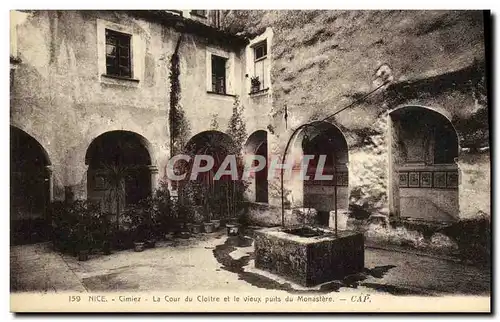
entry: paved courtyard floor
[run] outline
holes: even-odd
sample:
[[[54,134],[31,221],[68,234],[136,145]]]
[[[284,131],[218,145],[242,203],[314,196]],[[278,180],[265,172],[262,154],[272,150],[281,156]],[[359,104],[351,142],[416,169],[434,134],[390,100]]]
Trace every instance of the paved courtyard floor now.
[[[220,232],[208,235],[201,235],[195,238],[158,242],[156,248],[138,252],[131,250],[117,251],[110,255],[92,255],[88,261],[80,262],[74,257],[53,251],[50,243],[16,246],[11,247],[10,263],[11,267],[11,292],[53,292],[76,291],[80,292],[149,291],[196,291],[228,290],[235,292],[254,292],[260,289],[280,290],[292,293],[325,293],[357,290],[402,295],[440,295],[444,294],[489,295],[491,274],[488,269],[471,266],[444,259],[394,251],[368,248],[365,249],[365,272],[346,277],[344,280],[332,282],[308,289],[299,286],[267,273],[257,270],[253,266],[253,241],[249,236],[229,237]]]

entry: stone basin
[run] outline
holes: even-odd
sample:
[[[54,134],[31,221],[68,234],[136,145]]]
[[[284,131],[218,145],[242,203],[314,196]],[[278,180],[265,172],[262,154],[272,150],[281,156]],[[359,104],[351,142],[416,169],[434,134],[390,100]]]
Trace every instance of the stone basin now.
[[[338,231],[337,237],[333,230],[321,227],[305,226],[295,227],[278,227],[261,229],[255,232],[255,264],[256,268],[270,272],[303,286],[312,286],[338,279],[342,279],[344,276],[362,271],[364,267],[364,237],[362,233],[350,231]]]

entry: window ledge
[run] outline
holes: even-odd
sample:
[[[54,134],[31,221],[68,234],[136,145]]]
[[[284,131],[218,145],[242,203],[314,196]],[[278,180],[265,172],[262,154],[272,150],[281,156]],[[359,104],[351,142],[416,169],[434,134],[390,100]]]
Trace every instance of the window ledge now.
[[[121,86],[135,88],[139,87],[140,83],[138,79],[136,79],[105,74],[101,74],[101,76],[99,80],[101,84],[116,86]]]
[[[225,94],[211,91],[207,91],[208,94],[218,95],[221,96],[232,97],[236,97],[236,95],[230,94]]]
[[[267,94],[269,90],[269,88],[264,88],[266,89],[258,90],[260,91],[251,92],[248,94],[252,97],[262,96]]]
[[[107,78],[116,79],[125,81],[136,82],[138,83],[140,81],[137,79],[126,77],[111,75],[106,74],[102,74],[101,76]]]

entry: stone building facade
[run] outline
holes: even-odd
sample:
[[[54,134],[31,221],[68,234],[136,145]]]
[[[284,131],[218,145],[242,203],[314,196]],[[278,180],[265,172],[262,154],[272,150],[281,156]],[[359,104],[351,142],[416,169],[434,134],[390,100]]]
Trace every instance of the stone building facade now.
[[[220,124],[226,126],[230,117],[235,96],[240,94],[243,70],[242,55],[247,42],[244,38],[233,36],[211,27],[211,16],[203,17],[206,13],[150,11],[11,11],[11,106],[10,110],[12,169],[11,199],[13,220],[42,217],[49,202],[54,200],[91,199],[103,198],[108,189],[105,164],[113,164],[118,158],[120,164],[135,165],[137,170],[125,185],[127,198],[132,202],[151,192],[165,173],[165,166],[170,157],[169,118],[171,87],[170,80],[172,56],[176,50],[179,58],[181,97],[180,103],[190,124],[191,133],[195,134],[210,130],[210,118],[216,114]],[[224,88],[212,86],[212,57],[219,57],[223,62]]]
[[[490,161],[485,49],[485,21],[482,11],[229,11],[222,14],[222,27],[229,32],[242,32],[250,38],[272,28],[271,61],[272,96],[267,124],[270,153],[281,156],[289,139],[300,155],[304,150],[304,136],[311,142],[318,133],[330,131],[329,140],[345,140],[345,145],[337,144],[338,209],[363,209],[373,213],[441,222],[450,222],[490,212]],[[290,180],[283,185],[288,189],[287,202],[295,206],[304,206],[324,210],[332,209],[333,187],[310,187],[305,183]],[[280,208],[280,178],[269,183],[270,203]],[[266,221],[281,222],[280,211],[274,211],[265,216],[260,212],[255,213]],[[296,133],[292,138],[293,132],[304,123],[313,124]],[[250,96],[248,105],[251,110],[256,103]],[[320,146],[328,143],[324,138]]]
[[[490,164],[484,21],[482,12],[466,11],[197,11],[179,12],[153,11],[49,11],[11,12],[11,131],[13,220],[42,216],[43,206],[52,200],[105,198],[107,163],[133,164],[136,170],[125,187],[130,203],[153,191],[166,172],[166,167],[177,139],[185,146],[193,146],[196,152],[205,151],[198,145],[208,141],[222,145],[233,140],[226,134],[236,101],[247,131],[242,153],[282,158],[288,141],[287,159],[300,158],[303,154],[326,155],[326,169],[336,176],[332,182],[299,181],[293,176],[283,181],[286,208],[314,208],[323,213],[333,210],[362,209],[372,213],[446,222],[475,216],[479,212],[490,213]],[[248,181],[247,197],[252,204],[250,217],[254,222],[267,225],[281,223],[281,177],[258,174]],[[172,59],[178,57],[180,91],[176,105],[181,112],[184,128],[172,137]],[[26,196],[32,199],[27,207]]]

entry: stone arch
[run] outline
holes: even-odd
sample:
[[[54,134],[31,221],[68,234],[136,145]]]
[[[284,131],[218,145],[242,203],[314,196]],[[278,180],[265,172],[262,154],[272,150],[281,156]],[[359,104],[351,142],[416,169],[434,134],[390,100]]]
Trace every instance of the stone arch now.
[[[251,200],[257,202],[268,203],[268,182],[267,178],[268,174],[268,152],[267,131],[263,130],[257,130],[249,136],[243,148],[245,156],[259,155],[264,157],[266,161],[266,164],[264,168],[256,173],[251,175],[249,179],[249,188],[248,194]]]
[[[290,206],[294,208],[314,208],[318,213],[317,222],[322,225],[330,225],[329,212],[334,210],[347,212],[348,208],[348,146],[345,136],[339,128],[330,122],[318,121],[309,124],[299,131],[293,141],[289,152],[286,157],[286,162],[294,164],[291,178],[285,186],[285,190],[291,191]],[[325,156],[325,166],[321,174],[330,177],[326,180],[317,180],[316,171],[321,154]],[[301,177],[301,162],[306,154],[313,156],[305,172],[308,177],[304,181]]]
[[[198,133],[194,135],[189,139],[184,148],[184,151],[188,153],[197,153],[204,149],[208,146],[219,147],[229,152],[234,153],[236,148],[236,145],[232,138],[227,134],[223,132],[215,130],[207,130]]]
[[[118,134],[127,135],[134,138],[135,141],[139,143],[143,148],[147,150],[149,158],[149,165],[156,166],[156,155],[153,147],[149,140],[142,135],[134,131],[124,130],[111,130],[102,133],[94,138],[90,143],[87,149],[85,157],[85,164],[89,165],[91,158],[90,152],[93,145],[95,146],[96,142],[99,142],[100,139],[114,133]]]
[[[86,151],[85,162],[89,167],[87,173],[87,195],[88,199],[100,202],[105,211],[119,214],[128,205],[135,204],[151,195],[154,188],[156,171],[150,143],[142,136],[134,132],[121,130],[116,130],[103,133],[95,138],[90,144]]]
[[[389,114],[389,198],[391,214],[399,217],[430,221],[446,222],[458,220],[459,214],[459,200],[458,196],[459,170],[456,162],[459,154],[459,141],[457,133],[451,121],[448,117],[434,109],[423,106],[408,105],[394,109]]]
[[[48,154],[46,150],[34,137],[22,130],[14,126],[10,126],[10,192],[11,214],[11,234],[13,243],[19,243],[37,241],[37,237],[44,234],[46,222],[48,206],[52,200],[52,179],[51,162]]]
[[[193,195],[195,205],[206,215],[210,214],[212,219],[225,219],[236,216],[235,209],[236,195],[236,191],[239,179],[235,181],[229,176],[223,176],[218,180],[215,179],[215,175],[228,155],[238,155],[237,146],[230,136],[222,132],[214,130],[208,130],[195,135],[185,144],[184,153],[190,156],[190,161],[184,165],[188,173],[185,179],[178,182],[179,195],[182,201],[186,194],[183,189],[189,186],[197,191]],[[214,166],[206,172],[199,173],[195,180],[189,180],[193,164],[194,159],[196,155],[208,155],[214,157]],[[238,179],[241,175],[239,170]],[[242,161],[237,157],[238,162]]]

